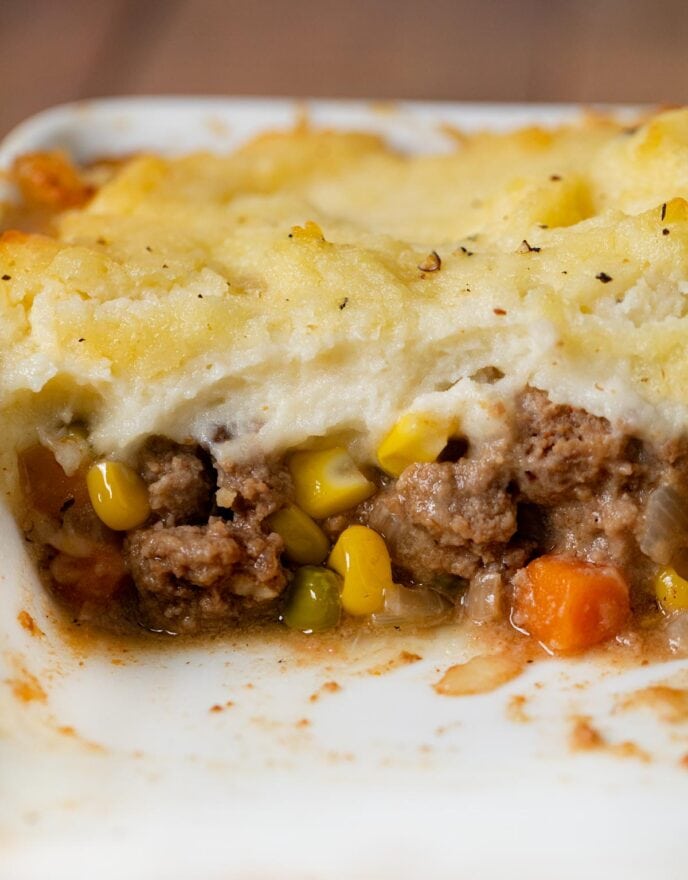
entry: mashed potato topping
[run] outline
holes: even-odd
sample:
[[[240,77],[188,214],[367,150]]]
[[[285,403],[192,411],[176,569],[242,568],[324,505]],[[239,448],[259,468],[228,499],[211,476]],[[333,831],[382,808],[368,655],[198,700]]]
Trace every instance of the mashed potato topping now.
[[[380,440],[402,413],[415,410],[457,417],[461,433],[474,440],[504,432],[513,395],[527,384],[545,390],[554,403],[571,403],[651,440],[686,429],[688,410],[688,109],[661,113],[634,130],[595,117],[555,131],[529,129],[509,134],[455,135],[455,149],[438,156],[401,156],[370,135],[309,131],[264,135],[227,158],[202,154],[173,159],[142,155],[120,165],[86,205],[59,213],[50,236],[6,231],[0,244],[0,403],[8,425],[88,420],[91,443],[99,454],[125,454],[151,433],[218,444],[235,459],[284,451],[324,435],[343,437],[360,459],[371,460]]]

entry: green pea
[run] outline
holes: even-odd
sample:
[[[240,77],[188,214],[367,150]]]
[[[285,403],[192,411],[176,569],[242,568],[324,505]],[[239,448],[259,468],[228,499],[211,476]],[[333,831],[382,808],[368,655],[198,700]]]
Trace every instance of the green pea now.
[[[336,626],[339,621],[341,608],[340,598],[341,586],[341,578],[330,570],[316,566],[303,566],[297,570],[291,585],[282,621],[290,628],[307,633],[319,632]]]

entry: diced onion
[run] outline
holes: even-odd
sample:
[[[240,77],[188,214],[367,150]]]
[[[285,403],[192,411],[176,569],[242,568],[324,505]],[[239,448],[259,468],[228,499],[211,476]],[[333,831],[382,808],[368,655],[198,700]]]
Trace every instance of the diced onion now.
[[[419,588],[411,589],[398,584],[392,584],[385,589],[384,608],[370,617],[376,625],[384,626],[410,624],[425,626],[430,626],[438,623],[446,617],[451,607],[450,603],[436,591],[426,588]]]
[[[671,486],[665,485],[655,490],[651,495],[646,506],[644,526],[639,541],[640,550],[653,561],[662,565],[669,565],[679,549],[688,545],[688,499]]]
[[[404,527],[402,519],[399,515],[393,513],[383,504],[372,506],[369,518],[369,526],[382,535],[388,545],[394,546],[404,539]]]
[[[503,601],[503,583],[501,573],[487,570],[479,572],[472,578],[470,586],[464,598],[464,607],[469,618],[475,623],[480,624],[497,620],[502,617]]]
[[[41,444],[49,449],[68,477],[73,476],[88,459],[89,453],[89,445],[86,436],[78,430],[67,427],[53,430],[38,429],[38,433]]]
[[[665,634],[668,646],[672,652],[682,655],[688,655],[688,611],[680,611],[672,614],[667,620],[664,632]]]
[[[519,675],[523,668],[523,661],[506,653],[488,655],[479,655],[464,663],[451,666],[434,686],[437,693],[446,696],[463,696],[487,693],[492,691]]]

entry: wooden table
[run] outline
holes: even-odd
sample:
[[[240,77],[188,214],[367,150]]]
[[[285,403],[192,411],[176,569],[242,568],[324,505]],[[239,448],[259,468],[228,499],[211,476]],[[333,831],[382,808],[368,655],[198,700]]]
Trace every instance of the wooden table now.
[[[643,101],[688,102],[688,0],[434,0],[425,4],[411,0],[243,0],[0,0],[0,134],[27,115],[54,103],[99,95],[137,93],[255,94],[521,101]]]

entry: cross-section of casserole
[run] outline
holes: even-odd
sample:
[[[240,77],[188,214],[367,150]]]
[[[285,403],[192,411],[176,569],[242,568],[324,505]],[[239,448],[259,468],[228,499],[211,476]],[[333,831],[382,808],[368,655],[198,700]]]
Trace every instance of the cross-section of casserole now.
[[[688,609],[688,128],[688,110],[659,113],[633,129],[598,117],[552,131],[532,128],[508,134],[454,135],[452,151],[436,156],[399,155],[374,136],[308,130],[264,135],[228,157],[198,154],[172,160],[153,155],[77,170],[59,153],[23,156],[11,172],[22,202],[6,210],[0,249],[0,396],[6,488],[48,583],[83,618],[135,621],[155,630],[181,632],[272,618],[304,631],[322,631],[349,614],[382,623],[434,623],[462,615],[481,623],[505,618],[556,652],[584,649],[653,619],[675,621]]]

